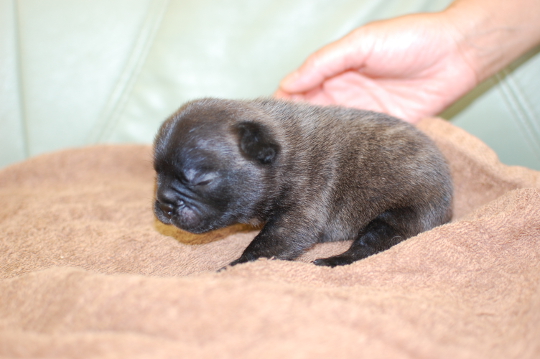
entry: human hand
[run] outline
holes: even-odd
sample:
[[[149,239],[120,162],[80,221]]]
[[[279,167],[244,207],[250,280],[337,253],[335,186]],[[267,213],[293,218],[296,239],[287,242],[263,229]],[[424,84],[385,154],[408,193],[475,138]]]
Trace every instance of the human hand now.
[[[283,79],[275,97],[324,105],[339,105],[383,112],[413,123],[424,117],[436,115],[475,86],[480,80],[476,71],[463,50],[460,31],[440,13],[432,14],[416,14],[368,24],[355,30],[343,38],[324,47],[310,56],[299,69]]]

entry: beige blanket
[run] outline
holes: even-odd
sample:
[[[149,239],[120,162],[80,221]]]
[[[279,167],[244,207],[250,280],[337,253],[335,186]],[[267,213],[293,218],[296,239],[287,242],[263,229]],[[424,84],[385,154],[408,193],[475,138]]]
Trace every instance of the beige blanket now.
[[[540,358],[540,172],[500,164],[492,151],[474,137],[441,120],[425,120],[419,127],[436,140],[450,162],[455,182],[455,214],[453,222],[407,240],[387,251],[348,266],[335,268],[318,267],[309,263],[312,259],[344,251],[349,243],[320,244],[295,262],[262,260],[215,272],[239,255],[257,232],[238,226],[198,237],[157,223],[152,213],[153,177],[150,146],[103,146],[70,150],[38,157],[0,171],[0,358],[462,358]]]

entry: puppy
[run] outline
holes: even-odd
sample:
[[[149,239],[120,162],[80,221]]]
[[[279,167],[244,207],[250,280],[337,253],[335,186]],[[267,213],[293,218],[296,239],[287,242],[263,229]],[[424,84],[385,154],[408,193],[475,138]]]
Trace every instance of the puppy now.
[[[233,265],[255,260],[261,257],[292,260],[317,243],[333,241],[353,240],[350,249],[339,255],[314,261],[316,265],[332,266],[345,265],[387,249],[405,239],[451,220],[452,186],[448,167],[442,155],[430,139],[411,125],[380,113],[336,107],[321,107],[270,99],[244,101],[207,98],[186,103],[161,126],[154,144],[154,166],[157,173],[157,189],[154,209],[158,220],[193,233],[201,233],[237,223],[264,224],[263,228]]]

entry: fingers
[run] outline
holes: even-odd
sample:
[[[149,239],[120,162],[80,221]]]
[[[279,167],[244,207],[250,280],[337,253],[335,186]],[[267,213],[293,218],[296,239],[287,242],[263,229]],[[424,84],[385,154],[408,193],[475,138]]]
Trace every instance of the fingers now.
[[[280,99],[291,99],[291,95],[288,93],[284,91],[280,88],[278,90],[277,89],[273,95],[273,97]]]
[[[283,96],[284,93],[298,93],[308,91],[320,85],[326,80],[345,71],[361,67],[363,62],[364,57],[360,47],[356,40],[357,36],[354,32],[343,38],[320,49],[313,54],[303,63],[301,67],[284,78],[280,84],[280,90],[277,91]]]
[[[304,97],[300,94],[292,94],[284,91],[280,88],[274,92],[273,97],[279,99],[287,100],[292,101],[301,101],[301,98]]]

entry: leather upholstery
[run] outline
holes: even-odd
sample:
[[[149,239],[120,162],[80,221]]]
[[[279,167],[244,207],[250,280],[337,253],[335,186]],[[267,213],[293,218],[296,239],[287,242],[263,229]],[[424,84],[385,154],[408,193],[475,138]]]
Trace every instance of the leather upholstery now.
[[[271,95],[284,75],[296,68],[312,51],[369,21],[415,12],[442,10],[451,0],[220,0],[94,0],[90,1],[46,0],[0,0],[0,167],[36,154],[68,147],[83,146],[98,143],[151,142],[160,123],[184,101],[203,96],[246,98]],[[487,82],[443,115],[481,138],[497,151],[504,162],[540,169],[540,57],[537,52]]]

